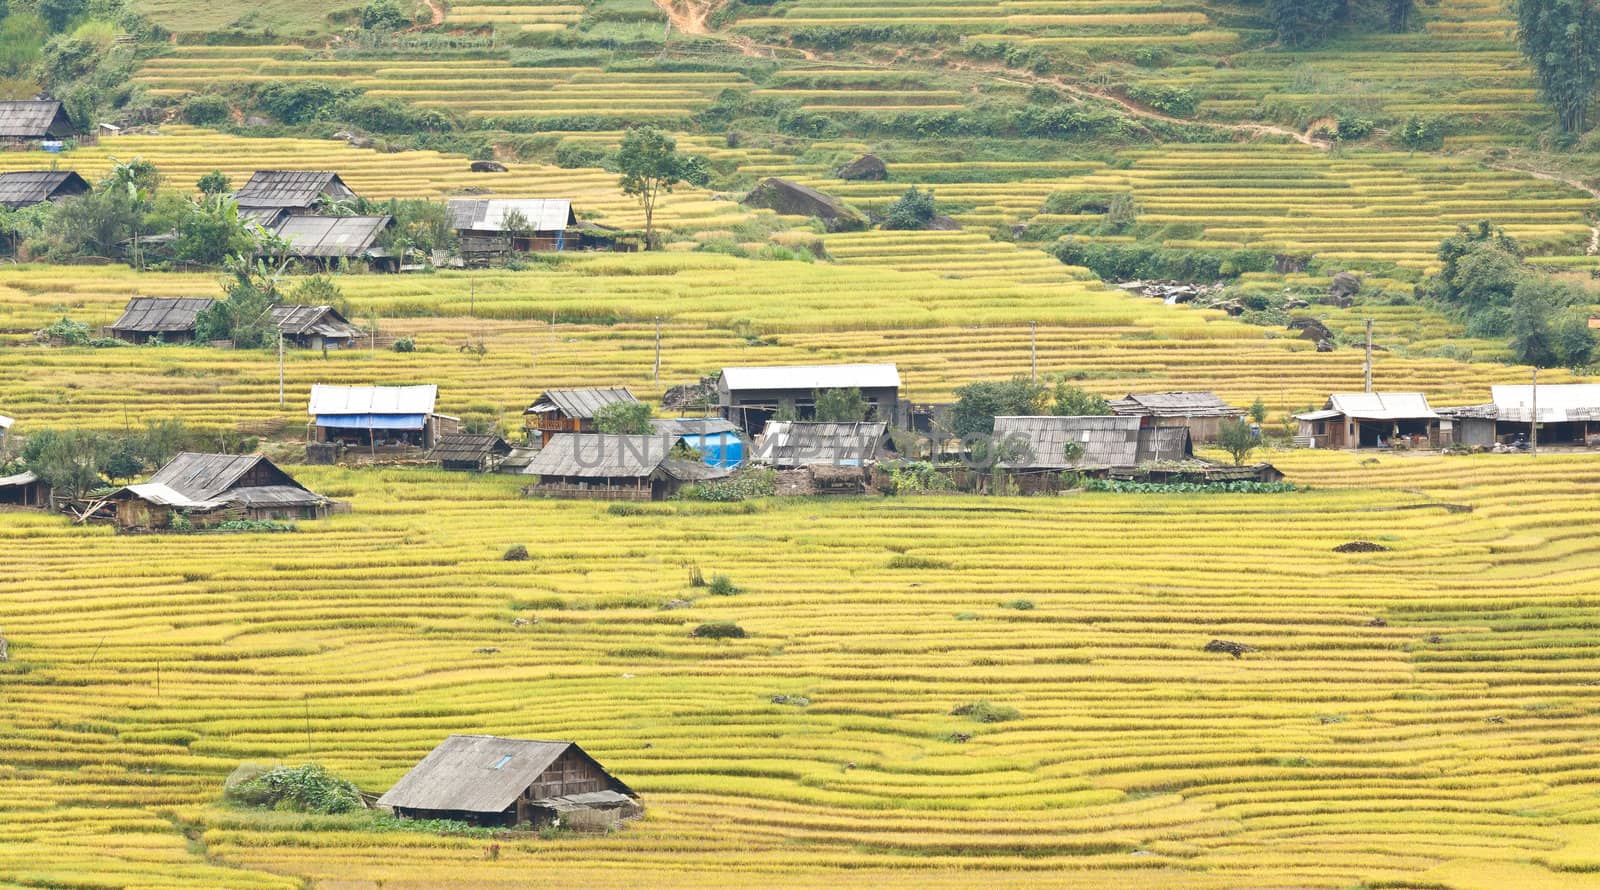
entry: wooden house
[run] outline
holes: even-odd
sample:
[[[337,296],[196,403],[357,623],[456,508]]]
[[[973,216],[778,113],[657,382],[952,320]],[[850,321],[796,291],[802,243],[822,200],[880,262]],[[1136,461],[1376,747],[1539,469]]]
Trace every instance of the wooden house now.
[[[1410,447],[1435,448],[1440,446],[1441,417],[1429,406],[1424,394],[1414,393],[1337,393],[1330,396],[1321,410],[1295,415],[1299,425],[1298,443],[1307,447],[1345,449],[1380,447],[1404,444]]]
[[[264,170],[255,172],[249,181],[235,193],[234,198],[241,212],[249,211],[252,218],[270,220],[280,213],[287,215],[306,215],[315,213],[330,202],[348,201],[357,197],[356,193],[345,184],[336,173],[329,171],[298,171]]]
[[[268,520],[318,519],[330,514],[333,502],[310,491],[263,456],[192,453],[187,452],[177,455],[146,482],[125,486],[103,498],[87,512],[94,514],[103,506],[110,508],[114,523],[122,528],[165,528],[174,514],[182,514],[196,525],[211,525],[231,519]]]
[[[609,815],[614,823],[639,815],[638,795],[574,742],[525,740],[476,735],[450,735],[377,800],[377,806],[391,808],[395,816],[405,819],[450,819],[487,827],[534,827],[580,811]]]
[[[1069,469],[1094,471],[1136,467],[1150,463],[1183,461],[1193,456],[1192,443],[1186,427],[1146,427],[1139,416],[996,416],[992,439],[993,457],[997,464],[1006,469],[1031,472],[1058,472]]]
[[[755,445],[751,458],[752,464],[782,468],[791,468],[815,466],[864,467],[875,461],[887,433],[887,424],[881,422],[843,423],[770,421]]]
[[[0,141],[19,142],[39,142],[72,138],[77,135],[77,130],[64,110],[61,102],[54,100],[10,100],[0,102]]]
[[[662,500],[674,494],[685,484],[722,478],[729,472],[725,469],[711,467],[701,461],[674,457],[671,452],[679,440],[662,436],[559,433],[528,464],[522,473],[537,477],[537,482],[524,490],[530,495],[578,499],[636,501]]]
[[[13,210],[45,203],[57,203],[67,198],[84,194],[90,191],[91,185],[74,171],[21,171],[0,174],[0,206]]]
[[[457,198],[447,202],[453,226],[459,237],[461,257],[468,259],[513,253],[556,252],[568,249],[568,230],[577,227],[577,221],[569,199]]]
[[[441,437],[460,433],[459,418],[435,413],[437,387],[433,384],[409,386],[350,386],[313,384],[307,410],[311,418],[307,434],[313,443],[337,443],[376,451],[380,449],[402,452],[418,449],[431,450]]]
[[[346,348],[357,344],[367,333],[351,323],[332,306],[279,305],[271,308],[271,319],[283,336],[286,344],[304,348],[324,350]]]
[[[40,508],[49,506],[52,492],[51,486],[30,470],[20,473],[0,478],[0,507],[6,506]]]
[[[132,343],[144,343],[157,339],[169,343],[192,342],[195,338],[196,320],[198,315],[215,304],[216,300],[209,298],[171,298],[135,297],[129,301],[123,313],[108,329],[113,337]]]
[[[1143,417],[1146,426],[1161,427],[1186,427],[1192,440],[1196,442],[1214,442],[1219,438],[1222,422],[1243,420],[1247,412],[1242,409],[1229,405],[1212,392],[1198,391],[1171,391],[1152,393],[1130,393],[1125,398],[1111,401],[1109,406],[1114,415]]]
[[[395,224],[390,216],[329,216],[289,215],[281,218],[272,228],[274,234],[286,244],[289,255],[318,268],[329,268],[356,261],[368,263],[373,267],[390,271],[398,271],[398,259],[389,254],[381,245],[382,235]]]
[[[497,469],[500,461],[511,454],[512,449],[501,437],[493,435],[478,435],[459,434],[440,437],[429,454],[429,459],[440,463],[442,469],[473,472],[489,472]]]
[[[903,423],[899,389],[902,381],[894,364],[843,364],[816,366],[729,367],[723,369],[718,384],[719,409],[722,416],[738,425],[753,436],[760,434],[767,423],[781,410],[801,420],[813,418],[817,396],[828,389],[859,389],[869,406],[868,420],[884,422],[899,429]]]
[[[635,396],[626,388],[550,389],[540,395],[524,412],[526,430],[539,432],[543,444],[548,444],[557,433],[595,433],[594,416],[596,411],[614,403],[637,403]]]
[[[1600,441],[1600,384],[1559,384],[1534,386],[1530,385],[1496,385],[1491,388],[1497,438],[1505,440],[1523,439],[1531,440],[1534,422],[1538,424],[1538,440],[1540,444],[1572,444],[1585,445]]]

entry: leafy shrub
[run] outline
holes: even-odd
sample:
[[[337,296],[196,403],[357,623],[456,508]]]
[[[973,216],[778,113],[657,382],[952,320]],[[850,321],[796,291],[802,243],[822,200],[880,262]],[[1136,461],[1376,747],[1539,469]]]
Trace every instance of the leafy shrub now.
[[[217,525],[216,529],[220,531],[235,532],[249,532],[253,531],[270,532],[291,532],[298,529],[294,524],[270,520],[229,520]]]
[[[72,346],[88,345],[90,341],[89,326],[85,323],[73,320],[65,316],[43,330],[50,339],[59,339]]]
[[[691,633],[691,637],[712,639],[735,638],[744,638],[748,636],[747,632],[735,623],[728,621],[716,621],[704,623],[696,627]]]
[[[578,142],[562,142],[554,151],[554,161],[557,166],[569,169],[588,167],[603,167],[609,158],[609,154],[601,146]]]
[[[356,90],[319,81],[274,81],[258,87],[255,94],[257,103],[263,110],[282,123],[292,125],[305,123],[326,117],[336,104],[344,100],[353,98],[359,94]]]
[[[943,569],[949,567],[949,562],[932,558],[901,554],[893,557],[887,562],[887,567],[891,569]]]
[[[369,98],[364,96],[340,101],[330,112],[333,116],[354,126],[371,132],[390,134],[442,133],[453,129],[453,123],[448,115],[436,109],[415,107],[392,99]]]
[[[1247,272],[1261,272],[1273,269],[1274,257],[1270,252],[1242,250],[1218,252],[1164,248],[1146,244],[1093,243],[1067,237],[1051,251],[1065,264],[1087,267],[1104,280],[1162,279],[1207,282],[1236,277]]]
[[[231,116],[231,109],[227,100],[220,96],[208,93],[195,95],[187,99],[180,108],[180,115],[185,122],[197,126],[214,126],[227,123]]]
[[[185,514],[175,511],[169,514],[168,527],[171,531],[178,532],[188,532],[193,531],[195,527],[193,523]]]
[[[411,23],[406,16],[397,0],[373,0],[361,10],[361,24],[364,29],[392,31],[408,27]]]
[[[736,502],[755,498],[772,496],[776,490],[776,472],[769,468],[745,468],[721,481],[689,486],[680,490],[678,497],[684,500],[697,500],[711,502]]]
[[[392,347],[393,351],[400,353],[410,353],[415,352],[416,346],[414,338],[408,336],[398,338],[394,343]]]
[[[1190,89],[1171,86],[1155,85],[1153,86],[1136,86],[1129,90],[1130,98],[1164,114],[1176,117],[1190,117],[1197,111],[1198,99]]]
[[[525,545],[519,543],[511,546],[506,550],[502,556],[502,560],[507,561],[527,561],[530,557],[529,553]]]
[[[954,489],[954,481],[930,462],[914,462],[901,465],[889,467],[890,494],[912,494],[930,492],[948,491]]]
[[[770,701],[775,704],[788,705],[799,707],[807,707],[810,703],[810,698],[801,695],[776,694],[770,697]]]
[[[1295,484],[1286,482],[1262,482],[1245,480],[1217,483],[1189,483],[1185,482],[1165,483],[1138,482],[1091,478],[1083,480],[1083,488],[1087,491],[1125,493],[1249,493],[1254,494],[1287,493],[1299,490]]]
[[[888,208],[882,228],[893,230],[917,230],[926,229],[937,214],[937,206],[932,191],[922,191],[913,186]]]
[[[1036,606],[1032,601],[1025,599],[1016,599],[1001,604],[1003,608],[1011,609],[1021,611],[1032,610]]]
[[[734,585],[729,576],[722,574],[716,574],[711,580],[707,588],[707,592],[713,595],[727,596],[740,593],[741,589]]]
[[[1368,119],[1360,118],[1347,118],[1341,117],[1337,122],[1336,135],[1342,141],[1358,141],[1366,138],[1371,135],[1375,127],[1374,122]]]
[[[360,794],[352,783],[329,774],[321,765],[309,764],[299,767],[276,767],[227,788],[226,798],[241,805],[308,813],[335,814],[351,811],[361,806]]]
[[[953,716],[964,716],[980,723],[995,723],[1015,720],[1021,718],[1021,713],[1014,707],[1002,705],[994,705],[986,701],[978,701],[957,707],[949,713]]]

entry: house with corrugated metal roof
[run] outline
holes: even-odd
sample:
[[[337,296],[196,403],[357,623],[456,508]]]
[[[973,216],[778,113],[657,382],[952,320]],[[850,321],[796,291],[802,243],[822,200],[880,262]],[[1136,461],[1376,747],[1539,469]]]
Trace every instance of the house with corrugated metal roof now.
[[[173,298],[135,297],[128,302],[123,313],[108,329],[112,337],[133,343],[144,343],[154,340],[170,343],[190,342],[194,340],[197,316],[217,303],[213,298]]]
[[[869,406],[866,420],[883,422],[897,428],[902,426],[903,411],[899,398],[900,376],[894,363],[797,366],[728,367],[723,369],[718,382],[719,409],[723,417],[737,424],[753,436],[761,434],[768,422],[781,412],[801,421],[814,418],[817,397],[826,390],[858,389]]]
[[[357,386],[313,384],[307,410],[311,417],[308,434],[312,443],[334,443],[366,449],[432,449],[441,437],[460,433],[460,418],[436,413],[437,386],[433,384],[405,386]]]
[[[398,260],[381,246],[382,235],[395,224],[391,216],[339,216],[290,215],[281,218],[272,228],[273,233],[286,245],[288,254],[312,266],[326,268],[353,261],[364,261],[376,268],[391,271],[398,271]]]
[[[1333,393],[1320,410],[1294,415],[1300,426],[1296,442],[1306,447],[1343,449],[1350,448],[1391,447],[1398,444],[1408,447],[1440,448],[1441,417],[1429,405],[1424,394],[1413,392],[1387,393]]]
[[[539,432],[543,444],[547,444],[556,434],[565,432],[586,433],[595,432],[594,419],[595,412],[607,406],[618,403],[638,403],[636,398],[626,387],[555,389],[545,391],[524,410],[526,430]]]
[[[365,331],[351,323],[333,307],[284,304],[272,307],[270,317],[288,344],[303,348],[318,349],[336,349],[350,347],[366,335]]]
[[[1600,384],[1547,384],[1540,385],[1496,385],[1491,387],[1491,403],[1442,409],[1438,412],[1453,429],[1448,439],[1458,444],[1473,446],[1491,446],[1498,442],[1532,441],[1534,423],[1538,424],[1539,445],[1581,445],[1600,444]]]
[[[1147,427],[1139,416],[996,416],[989,454],[983,455],[1004,469],[1023,472],[1095,471],[1132,468],[1155,463],[1184,461],[1193,457],[1192,443],[1186,427]]]
[[[50,484],[31,471],[26,471],[0,478],[0,506],[39,508],[49,506],[52,490]]]
[[[512,448],[501,437],[490,434],[454,434],[440,437],[429,454],[429,459],[438,462],[442,469],[473,472],[488,472],[496,469],[500,461],[511,454]]]
[[[569,199],[501,198],[454,198],[447,202],[453,226],[459,237],[461,256],[466,259],[511,253],[563,251],[568,248],[568,230],[577,227],[577,221]]]
[[[755,445],[751,460],[753,464],[783,468],[793,468],[815,466],[864,467],[876,460],[887,434],[887,424],[880,422],[862,422],[854,423],[773,421],[769,423]]]
[[[77,135],[77,130],[59,100],[10,100],[0,102],[0,139],[17,142],[67,139]]]
[[[299,214],[312,214],[329,202],[349,201],[358,195],[344,183],[337,173],[329,171],[301,171],[263,170],[255,172],[247,183],[235,192],[234,199],[241,211],[250,211],[257,220],[263,211],[274,217],[276,213]]]
[[[100,500],[86,512],[94,515],[103,505],[111,509],[113,521],[121,528],[166,528],[174,514],[183,515],[196,525],[207,525],[231,519],[272,520],[314,519],[328,516],[333,502],[310,491],[263,456],[196,453],[185,452],[177,455],[145,482],[124,486]]]
[[[0,206],[13,210],[49,202],[54,203],[89,192],[91,185],[78,174],[72,171],[19,171],[0,174]]]
[[[1222,422],[1240,420],[1247,414],[1244,410],[1226,403],[1214,393],[1205,391],[1170,391],[1150,393],[1130,393],[1125,398],[1109,401],[1109,407],[1114,415],[1143,417],[1146,425],[1154,427],[1184,427],[1188,429],[1192,440],[1198,442],[1213,442],[1219,437]]]
[[[578,821],[592,821],[591,828],[636,817],[642,812],[636,793],[574,742],[512,739],[480,735],[450,735],[377,800],[377,806],[388,808],[401,819],[449,819],[486,827],[537,827],[569,815]],[[574,816],[581,811],[610,818],[584,819]]]
[[[729,474],[727,469],[709,466],[703,461],[674,455],[679,439],[667,436],[558,433],[535,455],[522,472],[538,479],[524,490],[529,495],[575,499],[641,501],[662,500],[676,493],[686,484],[717,480]]]

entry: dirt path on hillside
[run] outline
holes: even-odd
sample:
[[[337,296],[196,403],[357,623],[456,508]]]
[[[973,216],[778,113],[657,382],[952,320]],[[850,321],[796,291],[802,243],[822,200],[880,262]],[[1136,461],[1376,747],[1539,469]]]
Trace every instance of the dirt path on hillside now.
[[[681,32],[692,35],[703,35],[709,33],[709,19],[723,4],[725,0],[653,0],[654,4],[666,15],[673,28]]]
[[[431,13],[431,26],[436,27],[443,23],[446,16],[446,10],[443,4],[442,0],[424,0]]]
[[[1528,175],[1541,180],[1556,182],[1586,193],[1600,202],[1600,190],[1577,179],[1569,177],[1558,172],[1489,163],[1484,164],[1491,169]],[[1600,222],[1591,222],[1590,228],[1591,236],[1585,254],[1591,256],[1600,255]]]

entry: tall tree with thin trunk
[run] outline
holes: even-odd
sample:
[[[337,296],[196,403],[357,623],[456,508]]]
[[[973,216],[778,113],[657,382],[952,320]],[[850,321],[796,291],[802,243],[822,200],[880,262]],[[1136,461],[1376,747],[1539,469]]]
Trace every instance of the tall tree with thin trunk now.
[[[653,246],[653,216],[660,194],[672,192],[674,186],[691,176],[693,162],[689,157],[677,151],[675,138],[651,126],[630,128],[623,137],[616,161],[621,172],[620,185],[624,193],[637,199],[645,213],[646,247]]]
[[[1587,130],[1588,111],[1600,76],[1600,4],[1593,0],[1514,0],[1522,52],[1532,65],[1544,98],[1556,113],[1563,133],[1574,134]]]

